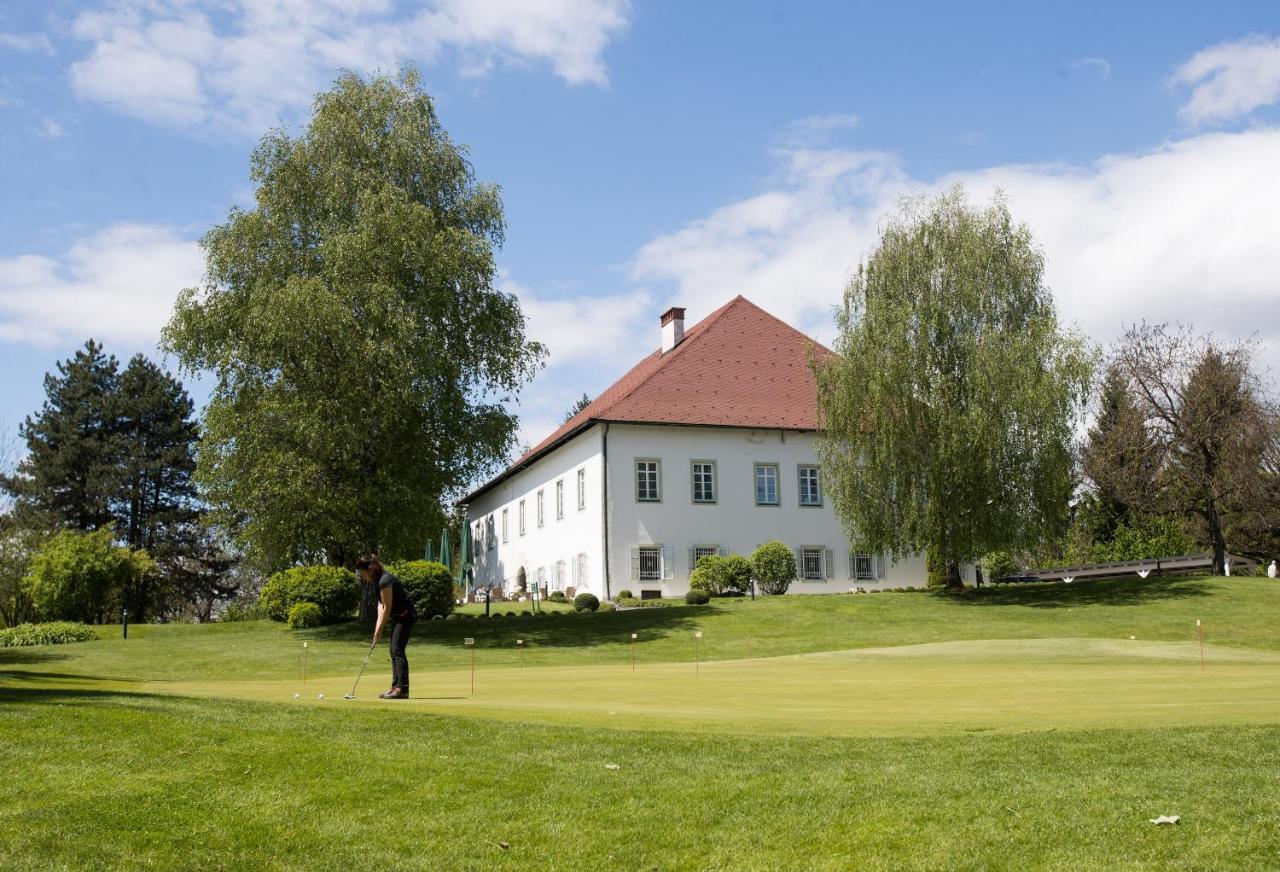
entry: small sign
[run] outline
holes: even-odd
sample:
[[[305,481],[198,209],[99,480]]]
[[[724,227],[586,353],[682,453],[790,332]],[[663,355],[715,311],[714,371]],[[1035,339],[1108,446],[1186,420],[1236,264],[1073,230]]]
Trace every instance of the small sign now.
[[[1196,626],[1199,627],[1201,626],[1201,621],[1202,620],[1198,619],[1196,621]]]
[[[702,631],[695,631],[694,636],[695,639],[700,640],[702,639]]]
[[[519,646],[523,646],[524,644],[524,640],[522,639],[517,639],[516,641],[516,645]]]
[[[631,632],[630,637],[632,641],[636,641],[638,638],[638,634],[636,633],[632,633]]]
[[[474,647],[475,643],[475,639],[471,637],[465,637],[464,640],[464,645],[467,647]]]

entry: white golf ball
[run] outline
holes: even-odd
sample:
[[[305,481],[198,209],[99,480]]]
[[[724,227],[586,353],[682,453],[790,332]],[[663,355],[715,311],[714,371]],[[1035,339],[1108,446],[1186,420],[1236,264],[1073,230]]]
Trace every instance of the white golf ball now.
[[[296,699],[300,698],[300,693],[296,693],[296,691],[293,696]]]
[[[319,699],[323,699],[324,698],[324,694],[323,693],[319,693],[317,698]]]

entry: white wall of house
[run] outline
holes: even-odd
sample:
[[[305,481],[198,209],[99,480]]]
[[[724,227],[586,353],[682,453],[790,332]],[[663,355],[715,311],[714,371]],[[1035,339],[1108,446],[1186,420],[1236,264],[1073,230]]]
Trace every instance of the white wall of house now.
[[[686,426],[610,424],[607,439],[610,510],[609,562],[612,594],[626,588],[639,597],[641,590],[660,590],[664,596],[686,593],[693,556],[689,549],[701,546],[749,556],[760,543],[777,539],[795,549],[808,549],[812,562],[820,550],[822,579],[800,579],[790,588],[792,593],[827,593],[845,591],[854,586],[870,588],[924,586],[926,579],[924,560],[919,556],[898,561],[871,558],[873,579],[859,579],[847,538],[824,491],[817,506],[800,505],[800,466],[816,466],[815,433],[806,432]],[[637,461],[659,461],[659,500],[637,500]],[[694,461],[714,464],[714,502],[695,503],[692,477]],[[662,579],[638,579],[633,565],[634,549],[660,547]],[[756,464],[774,466],[777,477],[777,505],[758,505],[756,490]],[[643,552],[640,570],[652,574],[654,551]]]
[[[503,586],[508,591],[515,589],[518,569],[523,566],[530,586],[542,577],[551,591],[576,586],[580,589],[601,590],[603,541],[601,426],[597,425],[475,498],[466,509],[475,544],[474,577],[477,587]],[[563,483],[563,511],[557,511],[557,483]],[[520,532],[520,501],[525,505],[525,533]],[[583,477],[583,502],[579,505],[579,471]],[[538,493],[542,492],[543,516],[539,524]],[[507,513],[505,537],[503,513]],[[583,584],[583,577],[595,582]]]

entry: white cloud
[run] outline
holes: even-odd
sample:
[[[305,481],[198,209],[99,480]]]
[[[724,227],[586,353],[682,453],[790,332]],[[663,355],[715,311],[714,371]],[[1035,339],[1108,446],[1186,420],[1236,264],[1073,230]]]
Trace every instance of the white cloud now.
[[[46,117],[41,121],[40,128],[41,134],[47,138],[60,138],[65,134],[65,130],[62,124],[52,117]]]
[[[780,135],[779,140],[784,145],[792,147],[806,147],[824,144],[838,131],[852,129],[861,122],[856,114],[841,113],[811,115],[794,120],[785,126]]]
[[[256,134],[309,105],[314,93],[327,85],[339,68],[392,70],[403,61],[433,62],[451,51],[463,72],[479,76],[501,62],[544,63],[569,84],[607,84],[607,70],[601,55],[610,40],[628,26],[629,4],[624,0],[431,0],[407,16],[390,0],[228,0],[214,15],[189,0],[118,0],[103,10],[79,15],[73,25],[74,35],[91,44],[88,55],[71,66],[72,84],[78,95],[146,120],[181,127],[205,127]]]
[[[1055,293],[1063,320],[1078,322],[1092,338],[1107,343],[1133,322],[1182,321],[1227,337],[1260,336],[1270,365],[1280,365],[1280,260],[1274,204],[1280,201],[1280,129],[1196,136],[1145,153],[1111,156],[1086,166],[1003,166],[924,181],[907,178],[893,155],[835,150],[783,153],[784,163],[773,189],[725,207],[641,247],[631,266],[632,276],[663,302],[688,306],[690,318],[698,319],[739,292],[822,341],[832,338],[832,312],[853,268],[874,248],[883,216],[894,212],[900,196],[942,190],[960,181],[975,202],[987,201],[996,188],[1004,190],[1015,218],[1028,224],[1047,255],[1046,280]]]
[[[1260,107],[1280,102],[1280,38],[1252,35],[1239,40],[1224,43],[1201,50],[1177,70],[1173,77],[1173,84],[1192,87],[1189,101],[1179,109],[1179,116],[1193,125],[1234,120]]]
[[[50,55],[54,53],[53,45],[46,35],[42,33],[8,33],[0,32],[0,48],[6,48],[21,52],[41,52]]]
[[[203,268],[203,257],[197,243],[184,239],[168,228],[135,224],[118,224],[75,242],[60,259],[30,254],[0,259],[0,340],[40,345],[67,340],[79,341],[91,336],[104,341],[149,344],[156,341],[180,289],[198,284]]]
[[[1073,62],[1072,66],[1076,68],[1082,68],[1091,70],[1095,72],[1104,80],[1109,78],[1111,73],[1111,63],[1105,59],[1094,57],[1082,57]]]

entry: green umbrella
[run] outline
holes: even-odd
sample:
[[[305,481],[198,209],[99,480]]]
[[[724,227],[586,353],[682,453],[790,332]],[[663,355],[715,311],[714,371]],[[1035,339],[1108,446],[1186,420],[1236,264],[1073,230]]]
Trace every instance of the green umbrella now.
[[[428,562],[433,562],[435,561],[433,549],[434,545],[430,540],[428,540],[425,547],[425,554],[424,559]]]
[[[440,552],[439,561],[441,563],[452,572],[452,558],[448,533],[447,528],[442,530],[439,548]]]
[[[470,524],[468,523],[463,526],[459,556],[458,577],[460,582],[470,587],[468,575],[468,571],[472,562],[472,553],[473,549]]]

